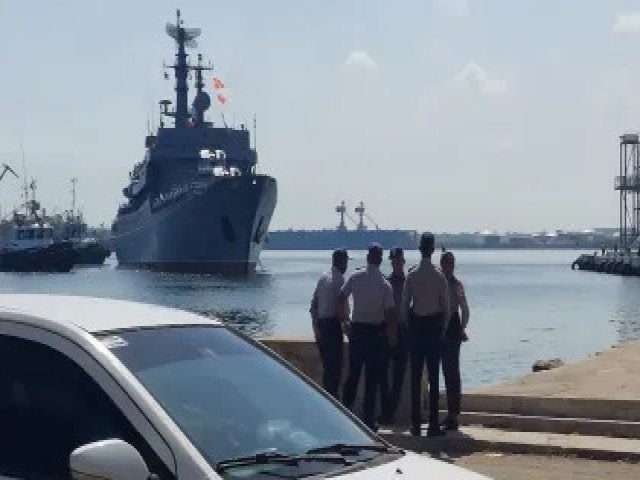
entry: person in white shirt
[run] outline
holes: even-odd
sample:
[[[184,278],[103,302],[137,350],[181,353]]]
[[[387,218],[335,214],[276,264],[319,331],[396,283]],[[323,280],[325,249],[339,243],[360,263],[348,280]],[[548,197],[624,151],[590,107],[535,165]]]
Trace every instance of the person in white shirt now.
[[[442,254],[440,261],[441,269],[448,281],[450,305],[450,317],[444,339],[442,357],[442,367],[446,390],[448,416],[441,426],[446,430],[458,430],[458,417],[461,411],[461,388],[460,361],[460,351],[461,343],[468,340],[466,329],[469,319],[469,309],[463,285],[454,274],[455,260],[454,254],[448,251]]]
[[[352,410],[362,369],[365,366],[365,384],[363,418],[364,423],[374,430],[377,428],[375,418],[376,394],[379,389],[385,393],[381,388],[381,382],[384,377],[385,356],[390,344],[395,343],[395,311],[393,299],[392,287],[381,272],[379,268],[383,258],[383,250],[379,244],[372,244],[369,248],[367,259],[367,267],[353,273],[342,288],[340,298],[342,306],[339,311],[345,312],[349,296],[353,295],[353,306],[352,319],[349,325],[349,369],[343,392],[343,405]],[[382,410],[388,409],[386,394],[382,400]]]
[[[426,358],[429,386],[429,422],[427,436],[440,436],[445,434],[439,424],[439,381],[442,341],[449,315],[449,301],[446,277],[430,262],[435,246],[435,238],[430,232],[421,235],[419,249],[422,255],[419,265],[408,273],[403,292],[401,309],[404,321],[408,323],[411,373],[411,396],[412,424],[411,433],[416,436],[421,435],[421,407],[422,375]]]
[[[332,267],[330,271],[323,274],[318,281],[312,298],[310,310],[314,334],[323,367],[323,375],[322,380],[323,388],[337,399],[342,375],[343,362],[344,339],[342,321],[348,320],[348,310],[343,314],[339,313],[339,295],[344,283],[344,277],[348,264],[348,255],[346,250],[338,249],[332,253]]]

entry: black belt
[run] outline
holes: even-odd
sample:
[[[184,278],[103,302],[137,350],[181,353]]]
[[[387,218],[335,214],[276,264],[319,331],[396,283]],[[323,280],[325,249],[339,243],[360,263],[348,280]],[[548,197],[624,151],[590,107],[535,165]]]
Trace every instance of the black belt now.
[[[361,329],[364,331],[376,331],[376,332],[384,329],[388,326],[386,323],[380,323],[376,324],[364,322],[351,322],[351,327],[354,328]]]
[[[442,321],[444,318],[444,313],[442,312],[438,312],[433,314],[425,315],[419,315],[415,313],[411,309],[409,317],[410,320],[421,321]]]

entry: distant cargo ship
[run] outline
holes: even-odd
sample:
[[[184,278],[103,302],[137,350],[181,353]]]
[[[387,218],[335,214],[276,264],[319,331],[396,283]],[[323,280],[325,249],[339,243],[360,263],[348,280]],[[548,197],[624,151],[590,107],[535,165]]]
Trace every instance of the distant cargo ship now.
[[[366,250],[372,242],[379,242],[385,250],[395,247],[400,247],[406,250],[416,249],[418,244],[418,233],[414,230],[400,230],[380,229],[366,213],[365,208],[362,202],[354,209],[359,218],[357,222],[350,217],[344,201],[336,208],[336,212],[340,214],[340,223],[335,229],[309,230],[278,230],[269,232],[265,248],[272,250],[331,250],[337,248],[345,248],[349,250]],[[352,230],[347,229],[345,222],[345,217],[352,220],[356,228]],[[370,230],[364,221],[365,217],[375,226]]]

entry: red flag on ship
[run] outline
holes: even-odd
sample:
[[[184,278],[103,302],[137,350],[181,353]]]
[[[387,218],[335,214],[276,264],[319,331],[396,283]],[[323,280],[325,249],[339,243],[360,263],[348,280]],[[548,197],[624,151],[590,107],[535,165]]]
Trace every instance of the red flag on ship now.
[[[216,90],[224,89],[225,87],[224,83],[218,78],[213,78],[213,88]]]
[[[220,78],[214,77],[212,80],[214,90],[215,90],[217,102],[221,105],[225,105],[229,100],[229,96],[224,83]]]

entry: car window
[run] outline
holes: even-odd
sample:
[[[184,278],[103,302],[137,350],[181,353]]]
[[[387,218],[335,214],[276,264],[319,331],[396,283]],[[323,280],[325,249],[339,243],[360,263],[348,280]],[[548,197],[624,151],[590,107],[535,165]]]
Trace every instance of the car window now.
[[[343,410],[285,366],[236,334],[225,328],[212,326],[191,326],[187,327],[161,327],[119,332],[102,337],[103,343],[125,364],[175,421],[212,466],[221,461],[271,450],[289,454],[300,454],[314,448],[340,443],[349,444],[372,444],[376,441],[348,416]]]
[[[66,480],[71,478],[69,470],[69,455],[77,447],[96,441],[112,438],[119,438],[133,445],[142,455],[151,471],[163,479],[175,478],[110,399],[85,371],[68,358],[54,349],[38,343],[10,336],[0,335],[0,423],[2,431],[0,438],[0,477],[5,476],[26,479]]]

